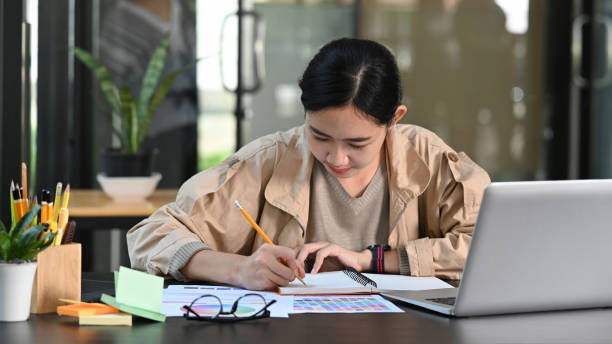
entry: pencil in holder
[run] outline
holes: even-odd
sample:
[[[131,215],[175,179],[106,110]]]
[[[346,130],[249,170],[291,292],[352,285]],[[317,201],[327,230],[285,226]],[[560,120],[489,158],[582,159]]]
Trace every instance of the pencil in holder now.
[[[58,298],[81,300],[81,244],[77,243],[68,244],[55,246],[50,246],[37,255],[37,269],[32,290],[31,313],[37,314],[50,313],[55,313],[58,305],[60,305]]]

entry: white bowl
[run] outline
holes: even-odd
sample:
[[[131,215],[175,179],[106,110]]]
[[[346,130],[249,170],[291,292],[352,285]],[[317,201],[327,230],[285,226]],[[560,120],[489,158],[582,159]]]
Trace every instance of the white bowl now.
[[[153,172],[151,176],[147,177],[107,177],[105,173],[97,173],[97,180],[101,186],[104,193],[110,197],[116,202],[139,202],[143,201],[152,194],[161,179],[161,174],[157,172]]]

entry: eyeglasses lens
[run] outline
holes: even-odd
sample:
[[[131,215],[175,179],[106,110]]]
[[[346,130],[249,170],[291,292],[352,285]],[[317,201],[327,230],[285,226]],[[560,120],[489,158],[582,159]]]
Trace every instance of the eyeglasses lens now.
[[[237,304],[234,313],[237,317],[249,317],[257,315],[264,309],[266,305],[266,301],[261,295],[253,294],[246,294],[237,300]]]
[[[221,305],[220,301],[217,297],[211,295],[202,297],[195,301],[195,303],[190,308],[195,312],[201,317],[213,317],[217,315],[221,312]]]

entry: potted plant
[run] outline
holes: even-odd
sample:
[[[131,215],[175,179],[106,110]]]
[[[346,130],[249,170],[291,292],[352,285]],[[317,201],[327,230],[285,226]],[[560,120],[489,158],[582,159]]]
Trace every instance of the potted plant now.
[[[0,220],[0,321],[21,321],[29,319],[32,287],[37,265],[36,258],[37,254],[53,243],[55,233],[49,232],[40,237],[45,225],[41,224],[30,226],[40,210],[40,205],[36,205],[8,230]]]
[[[89,52],[76,46],[73,50],[76,57],[96,74],[101,89],[114,114],[120,118],[120,127],[113,126],[113,115],[109,113],[109,120],[113,132],[119,139],[121,146],[117,149],[107,149],[104,154],[104,167],[107,177],[124,176],[151,176],[151,151],[142,151],[142,144],[157,108],[167,94],[175,79],[178,75],[195,64],[197,60],[193,63],[168,75],[160,82],[159,81],[164,68],[168,47],[168,33],[162,37],[154,51],[143,76],[139,95],[135,97],[127,86],[117,86],[112,80],[107,68]]]

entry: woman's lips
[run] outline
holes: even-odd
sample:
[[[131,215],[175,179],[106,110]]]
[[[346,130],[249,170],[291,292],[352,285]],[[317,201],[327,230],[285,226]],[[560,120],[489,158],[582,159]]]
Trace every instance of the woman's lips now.
[[[351,169],[349,168],[335,168],[331,166],[328,164],[326,164],[330,170],[334,172],[334,173],[341,174],[348,172]]]

